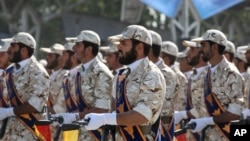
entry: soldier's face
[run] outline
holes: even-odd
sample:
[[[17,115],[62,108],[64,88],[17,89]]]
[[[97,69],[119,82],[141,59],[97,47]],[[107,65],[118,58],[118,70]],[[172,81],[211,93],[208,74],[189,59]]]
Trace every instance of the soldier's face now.
[[[21,61],[22,60],[21,57],[21,50],[18,44],[16,43],[11,43],[11,45],[8,50],[8,53],[10,62],[17,63]]]
[[[201,53],[203,56],[202,57],[204,61],[209,61],[213,56],[212,48],[209,43],[210,42],[204,41],[201,42],[202,49]]]
[[[70,54],[66,51],[63,51],[63,53],[61,57],[62,57],[63,67],[63,69],[70,69],[72,65],[71,58]]]
[[[73,48],[73,49],[75,53],[76,59],[80,61],[83,59],[84,59],[85,53],[85,48],[83,43],[81,42],[77,42]]]
[[[119,62],[118,58],[116,54],[112,52],[106,52],[105,58],[106,62],[107,65],[109,69],[113,70],[117,68],[116,67]]]
[[[190,48],[187,55],[187,61],[189,65],[194,66],[198,64],[199,62],[200,52],[200,48],[198,48],[190,47]]]
[[[0,68],[2,69],[6,69],[8,67],[9,63],[8,64],[9,60],[9,57],[7,52],[0,52]]]
[[[48,53],[46,57],[47,64],[47,68],[50,69],[54,69],[58,64],[57,58],[59,58],[55,55],[57,54],[52,53]]]
[[[120,41],[120,44],[118,45],[119,55],[119,62],[124,65],[128,65],[132,63],[136,60],[136,53],[135,46],[133,46],[132,41],[133,40],[126,39],[128,40],[124,40]]]
[[[250,65],[250,50],[247,50],[245,54],[249,67]]]

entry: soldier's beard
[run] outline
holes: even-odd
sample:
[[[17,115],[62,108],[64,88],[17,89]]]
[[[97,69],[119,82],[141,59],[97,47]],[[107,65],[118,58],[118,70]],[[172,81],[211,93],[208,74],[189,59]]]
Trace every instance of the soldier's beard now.
[[[58,64],[57,59],[56,59],[49,65],[47,65],[47,68],[50,69],[54,69]]]
[[[203,61],[208,62],[209,60],[209,59],[202,50],[200,54],[202,55],[202,57]]]
[[[10,59],[10,62],[15,63],[17,63],[21,61],[22,60],[21,57],[21,53],[19,48],[19,51],[15,52],[13,52],[12,57],[14,58]]]
[[[125,53],[125,55],[121,56],[119,56],[119,62],[124,65],[128,65],[134,62],[135,60],[136,62],[136,52],[135,47],[132,47],[130,51]],[[122,51],[119,50],[119,53],[122,54]]]
[[[71,69],[72,65],[71,60],[70,62],[70,57],[65,63],[63,67],[63,69]]]
[[[198,64],[199,63],[199,59],[200,55],[198,55],[194,57],[188,62],[189,65],[194,66]]]

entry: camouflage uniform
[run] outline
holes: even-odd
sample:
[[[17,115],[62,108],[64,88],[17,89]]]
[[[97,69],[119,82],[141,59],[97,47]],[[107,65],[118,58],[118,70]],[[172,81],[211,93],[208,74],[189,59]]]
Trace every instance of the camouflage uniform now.
[[[112,87],[112,82],[113,76],[111,72],[107,67],[106,65],[101,62],[96,58],[94,58],[94,59],[87,63],[81,66],[78,71],[80,72],[81,76],[81,86],[82,94],[84,98],[91,108],[92,107],[100,108],[105,109],[109,109]],[[94,140],[93,138],[88,132],[85,128],[81,128],[81,132],[79,135],[79,140],[90,141]],[[86,67],[88,63],[89,67]],[[81,67],[84,66],[84,69]]]
[[[63,94],[61,91],[62,87],[62,83],[63,81],[64,75],[66,72],[66,70],[60,69],[59,70],[52,72],[52,74],[50,76],[51,83],[50,86],[50,94],[49,96],[52,100],[53,105],[53,109],[55,112],[56,113],[62,113],[66,112],[65,102]]]
[[[236,108],[239,107],[243,107],[243,104],[239,99],[243,97],[243,91],[244,83],[243,78],[240,74],[236,67],[231,63],[230,63],[223,57],[222,61],[216,66],[214,68],[214,73],[212,70],[211,73],[212,91],[216,96],[219,101],[225,110],[235,114],[240,115],[241,111],[241,109]],[[221,133],[217,128],[213,126],[208,128],[205,133],[205,140],[214,141],[225,141],[225,139]]]
[[[193,109],[195,109],[197,111],[198,115],[193,115],[197,118],[208,116],[204,101],[203,98],[204,100],[204,81],[207,74],[207,72],[208,66],[202,66],[204,67],[196,68],[195,68],[192,74],[190,80],[191,78],[191,95],[192,99],[191,100],[193,105]],[[195,140],[191,134],[189,133],[192,131],[188,130],[186,134],[186,136],[188,140],[189,141]]]
[[[4,70],[1,70],[0,75],[0,86],[2,91],[3,97],[8,101],[8,105],[9,103],[8,94],[6,85],[5,74]],[[0,119],[0,127],[2,127],[3,120],[2,122]],[[8,124],[7,125],[8,127]],[[5,135],[6,137],[6,134]]]
[[[248,99],[250,92],[250,86],[249,88],[250,84],[250,73],[249,72],[245,72],[240,74],[243,76],[244,80],[244,97],[243,102],[244,100],[245,106],[243,107],[248,108],[249,102],[248,103]]]
[[[174,110],[174,101],[173,101],[176,96],[177,96],[178,84],[179,83],[175,72],[172,69],[165,65],[165,64],[161,58],[156,64],[161,71],[165,79],[166,87],[166,93],[164,102],[161,115],[164,116],[170,117],[173,116]]]
[[[31,58],[25,60],[19,63],[22,66],[18,70],[14,69],[13,76],[14,81],[17,92],[24,102],[27,102],[32,106],[38,111],[42,111],[44,105],[45,105],[49,91],[49,86],[50,82],[49,77],[46,71],[35,59],[36,58],[31,57]],[[3,139],[3,140],[22,141],[34,141],[35,139],[34,137],[28,129],[15,117],[10,117],[9,120],[8,126],[6,130],[6,135]]]
[[[173,66],[172,68],[175,73],[176,73],[178,81],[179,81],[178,88],[178,90],[176,98],[174,100],[175,105],[174,106],[174,110],[176,111],[180,111],[185,110],[186,100],[187,85],[188,81],[185,75],[179,70],[177,66]]]
[[[147,125],[152,125],[157,119],[160,116],[162,107],[164,100],[166,89],[165,81],[163,76],[159,68],[150,62],[148,58],[147,58],[136,61],[132,64],[129,65],[131,72],[129,76],[128,75],[126,91],[128,100],[130,105],[131,105],[132,110],[136,111],[141,114],[148,119],[148,121]],[[151,136],[152,135],[146,135],[149,140],[153,140]],[[141,64],[136,64],[136,63],[140,63]]]

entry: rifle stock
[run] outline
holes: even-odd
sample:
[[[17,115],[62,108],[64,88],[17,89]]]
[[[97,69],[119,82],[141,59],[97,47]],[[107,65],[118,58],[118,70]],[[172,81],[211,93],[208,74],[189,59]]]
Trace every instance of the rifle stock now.
[[[176,136],[186,133],[187,130],[190,129],[194,129],[196,127],[196,123],[195,122],[191,122],[193,123],[190,123],[186,125],[182,128],[177,130],[174,132],[174,136]]]
[[[8,118],[7,118],[2,121],[2,125],[0,129],[0,139],[2,139],[5,133],[8,121]]]

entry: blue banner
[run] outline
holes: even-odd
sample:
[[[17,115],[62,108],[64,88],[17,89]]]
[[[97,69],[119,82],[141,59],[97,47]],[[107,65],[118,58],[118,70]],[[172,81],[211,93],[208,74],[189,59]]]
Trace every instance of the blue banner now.
[[[145,3],[147,5],[164,14],[168,17],[171,18],[175,18],[177,11],[182,1],[183,0],[141,0],[141,2]]]
[[[197,12],[202,20],[204,20],[214,15],[223,11],[240,3],[244,1],[245,0],[192,0],[192,1]]]

